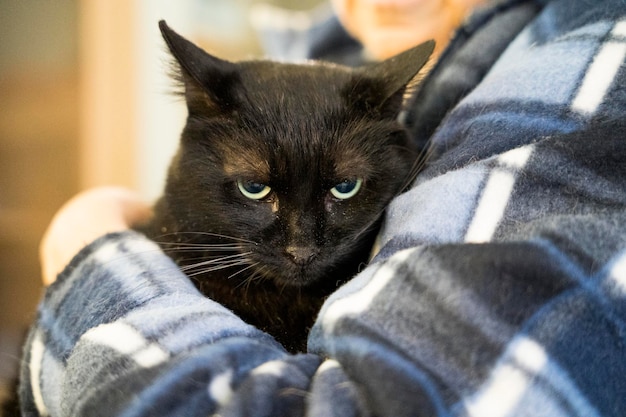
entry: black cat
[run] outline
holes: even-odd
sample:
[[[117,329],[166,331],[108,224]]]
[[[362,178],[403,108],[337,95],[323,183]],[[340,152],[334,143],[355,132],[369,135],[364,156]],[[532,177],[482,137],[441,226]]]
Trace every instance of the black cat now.
[[[350,279],[367,260],[385,207],[416,175],[417,152],[397,118],[414,79],[431,55],[434,45],[431,41],[379,64],[356,69],[321,63],[298,65],[256,61],[235,64],[213,57],[183,38],[160,22],[161,31],[177,63],[189,114],[179,150],[170,167],[166,188],[155,208],[155,217],[139,229],[157,242],[176,261],[204,294],[235,311],[241,318],[273,335],[290,351],[305,351],[307,334],[324,299],[340,285]],[[4,416],[20,415],[16,385],[0,410]]]
[[[414,175],[417,154],[404,128],[397,120],[412,81],[428,59],[434,47],[430,41],[379,64],[354,69],[325,63],[290,64],[261,61],[233,63],[211,56],[160,22],[161,32],[178,66],[189,114],[178,151],[170,167],[164,193],[155,206],[155,217],[140,230],[156,241],[207,296],[233,310],[244,320],[272,334],[291,351],[305,350],[307,333],[325,297],[353,276],[367,260],[386,204],[403,189]]]

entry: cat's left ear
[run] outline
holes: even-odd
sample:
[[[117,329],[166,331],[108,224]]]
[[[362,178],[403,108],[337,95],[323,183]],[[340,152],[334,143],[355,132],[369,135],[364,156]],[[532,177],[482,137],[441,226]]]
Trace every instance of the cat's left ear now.
[[[379,63],[359,68],[348,95],[350,104],[370,113],[375,113],[382,117],[397,117],[402,109],[405,97],[419,80],[420,73],[424,68],[433,52],[435,43],[432,39]]]
[[[190,113],[197,111],[204,115],[222,114],[231,110],[236,107],[237,101],[235,91],[239,81],[239,73],[237,65],[209,54],[171,29],[164,21],[159,21],[159,27],[163,37],[171,53],[176,60],[181,70],[177,77],[184,83],[184,91],[188,107]]]

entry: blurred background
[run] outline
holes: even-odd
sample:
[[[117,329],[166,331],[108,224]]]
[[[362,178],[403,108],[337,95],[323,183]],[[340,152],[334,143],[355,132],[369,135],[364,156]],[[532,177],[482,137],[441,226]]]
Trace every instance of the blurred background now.
[[[175,149],[185,116],[184,104],[169,94],[172,85],[166,75],[168,58],[156,24],[162,18],[178,32],[220,57],[234,60],[264,55],[258,31],[269,18],[276,24],[307,26],[310,17],[330,10],[322,0],[295,1],[215,0],[0,0],[0,398],[18,366],[21,343],[28,325],[34,317],[36,305],[42,293],[37,252],[40,238],[55,211],[68,199],[82,189],[103,184],[123,185],[138,190],[149,202],[157,197],[163,185],[166,168]],[[292,11],[282,22],[276,20],[275,6]]]

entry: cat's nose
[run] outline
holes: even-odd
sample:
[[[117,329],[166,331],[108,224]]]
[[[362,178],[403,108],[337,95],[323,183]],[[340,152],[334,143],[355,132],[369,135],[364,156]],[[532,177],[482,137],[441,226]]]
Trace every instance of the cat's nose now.
[[[299,266],[303,267],[309,264],[319,254],[319,250],[316,248],[296,246],[287,246],[285,251],[292,261]]]

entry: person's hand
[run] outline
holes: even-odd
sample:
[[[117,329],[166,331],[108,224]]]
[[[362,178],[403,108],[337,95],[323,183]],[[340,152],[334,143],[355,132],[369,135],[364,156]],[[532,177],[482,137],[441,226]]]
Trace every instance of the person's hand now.
[[[46,286],[52,284],[58,275],[78,252],[85,246],[99,237],[111,232],[123,231],[148,219],[152,215],[151,208],[132,191],[117,187],[103,187],[82,192],[67,202],[54,216],[40,243],[40,259],[42,268],[43,282]]]

